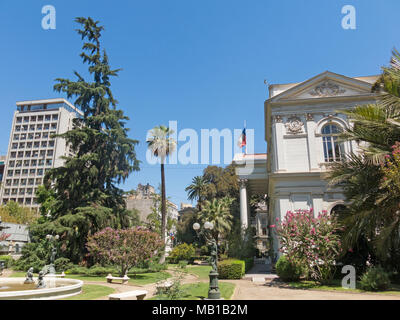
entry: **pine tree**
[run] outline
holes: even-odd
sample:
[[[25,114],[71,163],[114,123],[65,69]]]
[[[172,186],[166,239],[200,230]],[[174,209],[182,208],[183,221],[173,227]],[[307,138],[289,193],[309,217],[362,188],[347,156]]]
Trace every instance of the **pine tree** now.
[[[75,262],[80,261],[86,253],[85,245],[88,236],[107,226],[129,228],[129,212],[126,208],[123,191],[116,186],[125,180],[131,172],[139,170],[139,162],[136,158],[135,146],[139,143],[127,137],[128,129],[124,127],[128,118],[117,107],[118,102],[112,94],[110,79],[117,76],[120,69],[115,70],[111,69],[106,52],[102,49],[100,41],[101,35],[104,28],[96,21],[89,17],[74,20],[82,26],[77,31],[84,42],[80,56],[84,64],[88,64],[89,75],[93,77],[93,81],[87,81],[77,72],[73,72],[78,77],[76,81],[60,78],[56,79],[55,91],[65,93],[69,99],[75,98],[74,105],[82,110],[84,116],[74,119],[73,129],[57,136],[66,140],[68,145],[73,152],[75,156],[64,157],[65,162],[64,166],[52,169],[45,175],[45,189],[38,193],[38,198],[41,203],[46,203],[50,215],[46,214],[45,222],[35,227],[37,231],[59,233],[63,242],[66,255]],[[53,198],[49,202],[48,197]],[[42,195],[47,192],[47,196]]]

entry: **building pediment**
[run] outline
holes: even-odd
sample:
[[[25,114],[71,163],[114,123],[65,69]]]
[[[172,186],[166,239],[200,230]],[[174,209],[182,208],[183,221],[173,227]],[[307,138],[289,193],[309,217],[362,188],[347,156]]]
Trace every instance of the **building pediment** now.
[[[271,95],[270,101],[274,102],[281,101],[328,98],[333,97],[346,97],[364,95],[371,95],[371,88],[377,77],[351,78],[327,71],[301,83],[281,86],[279,85],[274,85],[270,87]]]

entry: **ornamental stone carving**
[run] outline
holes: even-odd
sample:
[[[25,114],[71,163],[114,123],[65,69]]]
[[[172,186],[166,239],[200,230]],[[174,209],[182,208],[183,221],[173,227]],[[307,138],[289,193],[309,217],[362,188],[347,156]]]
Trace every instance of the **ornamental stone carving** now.
[[[281,115],[277,115],[273,117],[273,121],[276,123],[282,123],[283,119]]]
[[[309,121],[313,121],[314,119],[314,114],[308,113],[306,115],[306,120]]]
[[[287,128],[287,133],[292,134],[298,134],[303,133],[303,127],[304,125],[300,118],[296,116],[291,116],[293,117],[288,118],[288,122],[285,124],[286,130]]]
[[[239,186],[242,188],[246,188],[247,182],[248,184],[248,179],[246,179],[240,178],[239,180],[238,178]]]
[[[320,97],[337,96],[346,92],[346,90],[342,88],[338,85],[334,83],[329,81],[326,81],[321,84],[315,87],[310,93],[310,95]]]

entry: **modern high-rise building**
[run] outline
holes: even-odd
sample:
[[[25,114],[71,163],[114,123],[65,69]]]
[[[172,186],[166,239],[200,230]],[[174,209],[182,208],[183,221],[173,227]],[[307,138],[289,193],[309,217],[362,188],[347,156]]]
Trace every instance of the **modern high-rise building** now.
[[[52,168],[62,166],[65,161],[60,157],[72,155],[64,139],[60,138],[53,138],[53,134],[62,134],[73,128],[73,118],[84,116],[80,110],[64,99],[60,98],[54,99],[27,101],[16,102],[17,108],[14,114],[5,166],[0,193],[0,203],[4,204],[11,200],[28,207],[34,208],[38,207],[35,194],[38,186],[42,184],[45,173]]]

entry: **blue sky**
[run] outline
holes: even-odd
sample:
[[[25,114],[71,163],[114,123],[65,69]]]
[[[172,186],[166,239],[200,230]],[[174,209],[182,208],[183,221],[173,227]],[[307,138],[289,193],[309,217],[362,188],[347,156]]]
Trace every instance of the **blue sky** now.
[[[80,59],[81,40],[74,30],[77,26],[72,20],[78,16],[90,16],[102,22],[106,29],[103,38],[103,45],[107,50],[113,68],[124,68],[119,77],[112,82],[112,89],[126,115],[130,117],[131,137],[141,141],[137,149],[138,158],[143,161],[141,171],[133,173],[122,187],[127,190],[134,188],[140,183],[148,183],[158,187],[160,180],[159,166],[148,165],[145,159],[147,131],[156,125],[167,124],[171,120],[177,120],[179,130],[186,128],[199,129],[241,129],[246,119],[248,128],[255,129],[255,152],[265,152],[263,113],[263,102],[267,96],[264,78],[270,83],[300,82],[326,70],[350,76],[378,75],[381,66],[388,64],[392,47],[400,48],[400,18],[400,1],[396,0],[302,0],[256,0],[248,1],[226,0],[158,0],[134,1],[117,0],[111,1],[65,0],[1,0],[0,5],[0,37],[2,44],[0,58],[1,118],[0,154],[6,154],[15,101],[59,97],[58,93],[53,92],[54,79],[58,77],[73,78],[72,70],[85,71]],[[201,174],[204,166],[167,165],[167,195],[177,204],[187,201],[184,189],[195,175]],[[357,30],[343,30],[341,8],[349,3],[357,9]],[[42,7],[49,4],[56,8],[57,30],[41,29]]]

